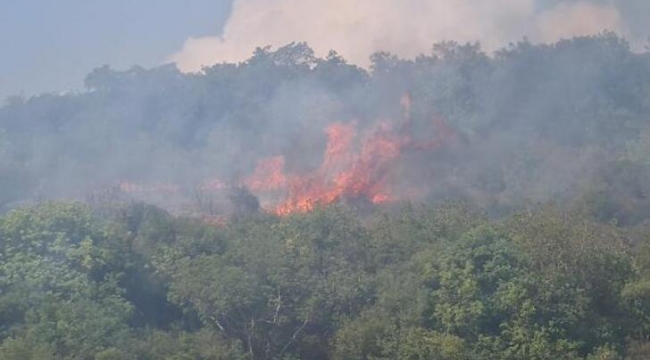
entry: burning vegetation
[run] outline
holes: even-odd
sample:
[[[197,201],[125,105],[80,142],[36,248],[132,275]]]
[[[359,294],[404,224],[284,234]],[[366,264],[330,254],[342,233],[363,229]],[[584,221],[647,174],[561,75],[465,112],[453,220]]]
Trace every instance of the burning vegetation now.
[[[170,67],[116,71],[101,67],[87,77],[88,92],[13,99],[0,109],[0,205],[6,213],[0,216],[0,360],[306,359],[315,360],[379,359],[503,360],[643,360],[650,356],[650,53],[633,53],[623,39],[608,33],[546,45],[517,44],[489,56],[473,45],[437,44],[432,53],[410,61],[376,53],[370,70],[360,69],[333,53],[320,59],[304,44],[292,44],[276,51],[261,48],[245,63],[216,65],[192,76]],[[87,204],[43,200],[82,199],[89,192]]]
[[[390,121],[382,122],[365,134],[359,134],[356,122],[342,123],[334,123],[326,127],[327,140],[322,162],[316,169],[303,173],[287,173],[285,167],[286,163],[284,157],[276,156],[260,160],[253,175],[246,179],[245,184],[264,199],[271,199],[266,204],[270,210],[279,215],[285,215],[295,212],[305,212],[313,210],[316,204],[327,205],[341,199],[360,199],[376,204],[406,199],[405,195],[414,191],[401,192],[397,187],[399,178],[398,165],[408,151],[433,151],[455,140],[455,134],[444,121],[438,120],[434,122],[437,137],[432,141],[423,144],[413,140],[407,131],[410,113],[410,98],[406,94],[402,99],[405,115],[401,126],[396,129]]]
[[[417,181],[410,184],[400,176],[400,170],[414,153],[427,156],[446,146],[456,144],[458,137],[456,131],[439,117],[435,117],[425,130],[432,138],[424,140],[415,140],[411,133],[411,97],[407,94],[401,96],[402,118],[397,120],[383,120],[362,131],[359,130],[358,121],[336,122],[326,125],[323,131],[326,141],[320,164],[291,171],[287,169],[287,161],[283,155],[277,155],[257,160],[253,173],[229,185],[221,180],[204,181],[199,189],[206,194],[224,193],[236,187],[245,187],[261,200],[263,209],[280,216],[312,211],[316,205],[328,205],[341,200],[370,203],[377,205],[400,201],[419,201],[426,190],[416,188]],[[119,187],[122,192],[140,196],[150,194],[173,195],[181,192],[181,186],[169,184],[141,185],[123,181]]]

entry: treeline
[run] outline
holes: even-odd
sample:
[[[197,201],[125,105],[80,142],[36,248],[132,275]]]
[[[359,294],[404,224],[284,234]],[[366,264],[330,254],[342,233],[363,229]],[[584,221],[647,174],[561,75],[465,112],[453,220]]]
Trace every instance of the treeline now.
[[[399,101],[407,93],[411,100],[409,137],[424,144],[439,135],[431,125],[432,119],[442,119],[458,136],[458,145],[432,153],[409,153],[394,171],[405,184],[426,191],[421,200],[428,202],[463,200],[479,204],[494,214],[506,214],[530,202],[563,201],[580,196],[595,204],[600,218],[638,224],[648,218],[650,183],[645,180],[650,172],[650,53],[632,52],[627,41],[608,32],[597,36],[576,38],[549,44],[517,43],[488,56],[478,45],[449,43],[435,44],[430,53],[408,61],[386,53],[374,54],[370,70],[358,68],[333,52],[321,59],[305,44],[290,44],[276,50],[261,48],[243,63],[214,65],[200,74],[182,74],[171,65],[148,70],[136,67],[123,72],[101,67],[87,75],[85,91],[60,95],[46,94],[29,98],[13,97],[0,110],[0,206],[5,210],[29,201],[62,198],[83,199],[86,195],[125,181],[145,185],[175,184],[184,192],[178,196],[148,199],[175,211],[196,197],[192,191],[205,182],[217,179],[234,186],[253,172],[259,159],[283,155],[288,172],[308,172],[321,163],[327,138],[324,129],[330,123],[356,121],[360,132],[386,119],[401,122],[405,112]]]
[[[342,204],[283,218],[257,213],[242,214],[221,226],[208,225],[194,218],[175,217],[158,208],[137,203],[93,209],[78,203],[46,203],[15,210],[0,219],[0,358],[20,360],[76,359],[80,360],[243,359],[549,359],[647,359],[650,354],[650,238],[647,232],[598,222],[579,208],[561,209],[552,205],[530,208],[497,221],[486,218],[482,212],[460,203],[434,207],[406,206],[398,212],[361,216]]]

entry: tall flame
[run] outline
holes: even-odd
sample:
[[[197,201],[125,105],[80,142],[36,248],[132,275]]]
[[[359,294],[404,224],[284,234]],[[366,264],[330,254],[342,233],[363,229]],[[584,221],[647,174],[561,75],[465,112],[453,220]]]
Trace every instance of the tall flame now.
[[[441,120],[437,120],[433,123],[439,128],[439,136],[428,142],[422,143],[414,142],[410,137],[396,132],[389,124],[384,123],[362,142],[358,151],[354,151],[354,141],[357,136],[355,124],[334,123],[325,129],[328,139],[322,164],[316,170],[303,174],[285,174],[285,160],[281,155],[259,161],[258,165],[253,175],[247,179],[247,184],[253,191],[285,191],[285,199],[274,208],[275,213],[282,215],[298,212],[312,211],[316,204],[328,204],[343,198],[361,198],[376,204],[385,203],[397,199],[391,188],[391,181],[395,174],[395,163],[407,147],[415,149],[436,149],[444,144],[445,139],[452,137],[453,131]]]
[[[236,185],[243,185],[260,197],[264,208],[279,215],[312,211],[317,204],[328,204],[341,199],[359,199],[376,204],[391,202],[415,193],[420,194],[425,192],[413,187],[397,191],[399,182],[398,163],[407,152],[420,151],[433,151],[457,140],[457,133],[441,118],[434,118],[428,140],[414,140],[410,134],[414,133],[411,117],[412,101],[409,95],[405,94],[399,101],[403,111],[401,122],[380,122],[373,130],[359,131],[357,121],[333,123],[323,129],[327,139],[322,161],[318,167],[309,171],[294,170],[288,173],[286,158],[280,154],[258,160],[255,170]],[[153,191],[170,193],[180,191],[177,186],[162,184],[147,186],[130,183],[122,183],[121,188],[124,192],[136,193]],[[231,187],[217,178],[203,183],[199,189],[206,192],[222,192]],[[418,137],[427,137],[421,132]]]
[[[355,125],[337,123],[327,127],[328,141],[322,165],[314,172],[304,175],[295,174],[288,177],[289,181],[287,199],[274,209],[277,214],[284,215],[295,212],[304,212],[312,210],[316,204],[327,204],[335,201],[343,197],[364,198],[377,203],[388,201],[391,197],[388,191],[387,182],[390,172],[392,160],[397,159],[405,142],[401,137],[392,135],[388,126],[383,126],[363,143],[360,152],[356,154],[352,152],[352,141],[355,136]]]

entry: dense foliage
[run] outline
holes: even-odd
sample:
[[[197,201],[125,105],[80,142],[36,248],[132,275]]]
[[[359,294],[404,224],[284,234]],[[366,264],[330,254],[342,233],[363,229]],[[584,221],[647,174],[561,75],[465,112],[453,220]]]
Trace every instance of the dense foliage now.
[[[118,206],[102,212],[74,203],[46,203],[13,211],[0,219],[1,255],[0,282],[0,359],[495,359],[643,359],[650,355],[646,341],[650,332],[650,236],[596,221],[580,210],[546,206],[519,212],[495,222],[469,206],[408,207],[390,214],[360,215],[346,206],[334,206],[283,218],[257,213],[240,216],[223,226],[210,225],[193,218],[174,217],[155,207],[137,203]]]
[[[406,61],[388,54],[376,54],[369,72],[349,64],[334,53],[321,60],[304,44],[292,44],[278,50],[260,49],[245,63],[216,65],[199,74],[181,74],[171,66],[123,71],[99,68],[86,78],[86,92],[9,99],[0,110],[0,339],[0,359],[33,360],[346,359],[591,359],[648,359],[650,355],[650,53],[633,53],[623,38],[608,33],[546,45],[517,43],[489,57],[477,45],[437,44],[429,55]],[[439,115],[457,132],[457,144],[426,157],[414,153],[399,169],[400,175],[429,189],[421,204],[397,203],[378,208],[350,201],[280,218],[260,209],[258,199],[245,188],[234,189],[231,210],[218,222],[180,214],[177,199],[163,199],[165,209],[107,192],[94,192],[87,202],[49,202],[44,200],[83,196],[115,181],[171,182],[189,189],[207,178],[235,179],[252,170],[261,155],[282,154],[291,167],[307,167],[322,155],[324,125],[335,119],[356,119],[362,128],[382,118],[400,118],[400,97],[411,95],[414,136],[430,136],[419,128]],[[184,195],[214,213],[209,199],[187,190]]]

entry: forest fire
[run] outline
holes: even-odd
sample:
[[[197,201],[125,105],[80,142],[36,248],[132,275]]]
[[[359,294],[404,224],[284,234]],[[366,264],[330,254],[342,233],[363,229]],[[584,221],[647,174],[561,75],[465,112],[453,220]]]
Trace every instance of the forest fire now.
[[[361,148],[357,153],[353,151],[355,135],[355,124],[345,124],[337,123],[327,127],[326,132],[328,137],[328,141],[322,164],[319,168],[312,172],[304,175],[299,174],[285,175],[280,171],[274,171],[270,173],[270,179],[267,183],[274,184],[273,180],[281,173],[287,195],[285,200],[274,209],[279,216],[297,212],[311,211],[316,204],[328,204],[344,197],[357,198],[364,198],[375,203],[386,202],[391,198],[388,182],[392,162],[399,157],[402,147],[406,144],[407,139],[391,133],[389,126],[383,126],[361,144]],[[264,166],[267,162],[263,161],[260,165]],[[283,163],[277,160],[277,166]]]
[[[258,197],[264,210],[281,216],[312,211],[316,205],[325,205],[342,200],[360,201],[373,204],[384,204],[424,194],[423,190],[407,184],[400,178],[401,162],[406,161],[409,154],[434,151],[456,141],[458,135],[443,119],[436,117],[433,121],[422,124],[425,131],[419,130],[419,140],[415,139],[411,113],[412,100],[407,94],[400,99],[402,111],[402,121],[380,121],[374,126],[362,128],[357,121],[331,123],[322,130],[327,140],[320,164],[310,169],[291,169],[285,156],[277,154],[258,160],[253,172],[239,181],[225,182],[218,179],[203,182],[198,188],[201,194],[223,194],[233,187],[244,187]],[[179,186],[166,184],[150,186],[124,182],[119,186],[123,192],[143,195],[153,193],[176,194],[181,191]]]
[[[358,133],[356,122],[344,123],[337,122],[326,127],[324,131],[327,136],[327,143],[321,165],[314,170],[303,173],[286,173],[286,159],[282,156],[275,156],[260,160],[252,176],[246,179],[245,184],[249,189],[257,193],[272,193],[281,199],[277,204],[270,204],[269,210],[279,215],[312,211],[317,204],[329,204],[341,199],[361,199],[378,205],[400,199],[393,188],[397,174],[397,164],[405,150],[410,149],[418,151],[434,150],[456,139],[456,133],[440,118],[434,119],[433,124],[436,134],[433,139],[423,142],[414,141],[406,131],[410,125],[410,115],[411,99],[406,95],[400,100],[404,113],[404,123],[397,129],[388,122],[382,122],[366,136]]]

